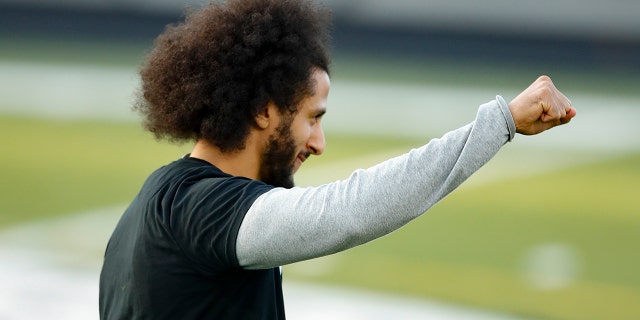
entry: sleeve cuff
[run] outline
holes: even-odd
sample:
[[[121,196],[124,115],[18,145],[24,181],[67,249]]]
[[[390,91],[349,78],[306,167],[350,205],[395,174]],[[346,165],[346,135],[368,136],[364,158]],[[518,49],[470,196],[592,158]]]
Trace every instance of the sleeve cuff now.
[[[498,104],[506,122],[508,129],[509,133],[509,137],[508,142],[512,141],[515,136],[516,130],[515,123],[512,115],[508,107],[508,105],[502,96],[498,95],[497,94],[496,99],[496,100]]]

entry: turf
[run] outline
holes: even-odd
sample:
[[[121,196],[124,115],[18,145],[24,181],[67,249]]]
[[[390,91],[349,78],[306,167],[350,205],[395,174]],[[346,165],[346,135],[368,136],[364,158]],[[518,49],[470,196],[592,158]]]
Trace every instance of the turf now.
[[[22,118],[0,117],[0,143],[4,148],[0,163],[3,180],[0,187],[0,226],[75,212],[79,210],[95,208],[127,202],[135,193],[150,170],[174,158],[179,157],[184,148],[163,144],[153,143],[153,138],[146,134],[136,124],[117,124],[113,123],[52,121]]]
[[[131,200],[146,177],[150,172],[190,151],[190,145],[178,145],[157,141],[137,124],[89,121],[48,120],[6,116],[0,116],[0,143],[3,147],[3,155],[0,159],[0,171],[3,178],[0,188],[0,226],[60,215],[117,204],[127,203]],[[356,136],[326,137],[332,147],[323,157],[329,161],[342,157],[359,156],[382,149],[411,143],[403,139],[365,137]]]
[[[433,208],[429,213],[391,235],[333,257],[332,263],[320,273],[312,275],[295,265],[284,269],[288,279],[336,283],[429,297],[512,313],[554,319],[637,319],[640,315],[640,258],[637,253],[640,236],[640,202],[637,197],[640,174],[640,155],[629,155],[609,161],[536,176],[459,189]],[[0,185],[0,227],[94,208],[127,203],[134,196],[147,173],[189,151],[189,147],[156,142],[136,124],[128,123],[54,121],[0,116],[0,142],[5,148],[0,164],[3,181]],[[574,250],[580,268],[568,284],[560,288],[538,289],[526,280],[524,261],[531,249],[548,243],[566,245]],[[334,162],[340,159],[378,153],[382,150],[415,145],[415,141],[390,138],[354,136],[327,136],[330,146],[322,162]]]
[[[526,315],[554,319],[639,319],[640,310],[640,257],[637,253],[640,240],[640,202],[637,197],[640,174],[640,154],[605,162],[544,175],[458,190],[432,209],[429,213],[395,233],[367,245],[342,253],[328,265],[326,272],[309,276],[304,270],[293,267],[287,275],[307,280],[332,282],[439,298]],[[550,289],[540,289],[528,283],[525,264],[527,254],[533,249],[544,244],[561,244],[573,249],[579,268],[566,286]]]

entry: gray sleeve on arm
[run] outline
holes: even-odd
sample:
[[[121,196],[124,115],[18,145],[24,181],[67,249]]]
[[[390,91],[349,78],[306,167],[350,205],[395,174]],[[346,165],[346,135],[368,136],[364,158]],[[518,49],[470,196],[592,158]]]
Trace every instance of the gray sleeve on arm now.
[[[509,137],[508,142],[512,141],[515,136],[516,130],[516,128],[515,123],[507,103],[502,96],[498,95],[496,97],[496,101],[498,104],[505,120],[507,124],[509,133]]]
[[[475,122],[451,132],[403,155],[383,162],[370,168],[357,170],[347,179],[316,187],[284,189],[276,188],[258,197],[247,213],[240,228],[236,245],[238,262],[246,269],[257,269],[278,266],[335,253],[367,242],[394,231],[420,215],[452,191],[494,156],[504,144],[512,139],[515,133],[515,124],[507,106],[501,96],[493,101],[480,106]]]

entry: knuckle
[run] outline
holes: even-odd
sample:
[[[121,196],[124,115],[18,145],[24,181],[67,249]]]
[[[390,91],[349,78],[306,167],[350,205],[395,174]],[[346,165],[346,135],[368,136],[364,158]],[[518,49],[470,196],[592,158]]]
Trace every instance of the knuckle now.
[[[542,82],[551,82],[551,80],[549,76],[545,75],[540,75],[542,76],[539,76],[538,80]]]

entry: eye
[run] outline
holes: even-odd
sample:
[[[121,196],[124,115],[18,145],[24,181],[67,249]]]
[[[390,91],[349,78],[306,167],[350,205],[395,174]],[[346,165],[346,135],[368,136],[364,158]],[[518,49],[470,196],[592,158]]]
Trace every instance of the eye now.
[[[325,112],[323,111],[318,113],[317,113],[313,116],[312,121],[314,124],[320,122],[320,121],[322,118]]]

